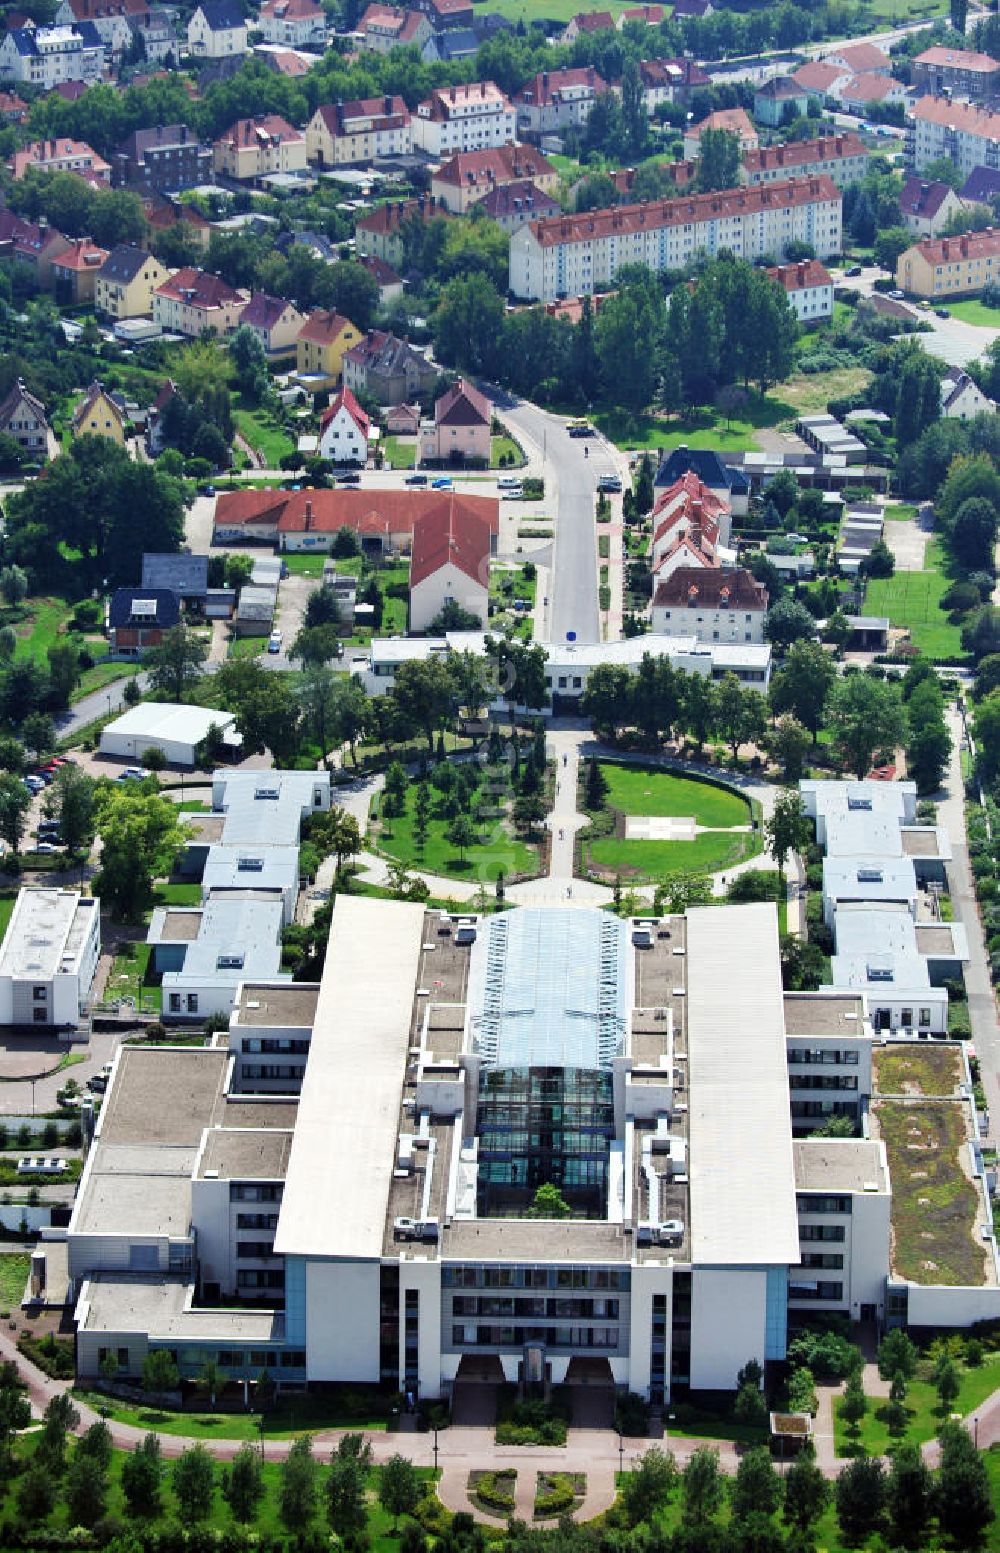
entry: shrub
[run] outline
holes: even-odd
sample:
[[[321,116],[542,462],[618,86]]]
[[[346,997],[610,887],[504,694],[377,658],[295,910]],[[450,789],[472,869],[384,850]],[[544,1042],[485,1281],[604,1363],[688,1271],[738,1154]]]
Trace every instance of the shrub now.
[[[560,1515],[572,1509],[576,1498],[572,1480],[567,1474],[557,1474],[545,1478],[536,1495],[535,1504],[535,1515],[540,1516],[553,1516]]]
[[[472,1491],[475,1497],[491,1508],[502,1514],[508,1514],[514,1509],[514,1484],[516,1480],[516,1469],[502,1469],[497,1471],[483,1473],[474,1484]]]

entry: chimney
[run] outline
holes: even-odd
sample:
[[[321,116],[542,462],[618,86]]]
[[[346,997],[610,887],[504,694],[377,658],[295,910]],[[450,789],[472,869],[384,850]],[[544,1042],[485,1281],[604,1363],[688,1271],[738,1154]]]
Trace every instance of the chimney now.
[[[305,532],[310,532],[313,527],[313,511],[311,499],[307,499],[305,504],[304,525]]]

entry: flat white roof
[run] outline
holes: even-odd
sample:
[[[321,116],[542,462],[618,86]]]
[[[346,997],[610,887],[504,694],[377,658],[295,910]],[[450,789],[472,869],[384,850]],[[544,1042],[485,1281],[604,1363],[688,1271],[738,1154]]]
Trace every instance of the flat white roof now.
[[[394,1163],[401,1094],[409,1046],[412,1011],[424,933],[424,909],[421,905],[340,895],[336,898],[308,1061],[304,1075],[274,1249],[276,1254],[360,1260],[380,1259]]]
[[[826,854],[831,857],[843,856],[883,858],[901,857],[903,853],[902,835],[898,816],[888,811],[862,811],[839,809],[828,813],[826,817]]]
[[[797,1265],[800,1256],[795,1194],[783,1003],[776,909],[770,903],[701,908],[687,911],[687,967],[691,1233],[693,1262],[702,1265]]]
[[[58,974],[75,974],[79,967],[80,954],[97,909],[97,900],[82,897],[78,892],[51,888],[20,889],[0,950],[0,975],[14,979],[50,981]]]
[[[823,859],[823,895],[825,900],[915,901],[918,893],[913,861],[907,857],[838,856]]]
[[[102,749],[105,736],[158,739],[195,745],[205,737],[213,724],[221,728],[233,742],[239,739],[233,730],[234,718],[232,714],[212,708],[180,703],[143,702],[131,708],[104,728],[102,735]]]

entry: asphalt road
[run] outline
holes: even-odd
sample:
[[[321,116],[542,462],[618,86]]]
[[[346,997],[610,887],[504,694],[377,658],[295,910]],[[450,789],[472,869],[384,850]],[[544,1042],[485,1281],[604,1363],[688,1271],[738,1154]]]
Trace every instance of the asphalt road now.
[[[621,471],[614,449],[601,438],[573,439],[568,435],[565,419],[542,410],[528,402],[512,399],[494,388],[493,395],[499,409],[541,461],[546,483],[546,506],[556,514],[555,541],[548,608],[543,640],[562,643],[572,632],[580,642],[600,641],[595,511],[598,476]]]

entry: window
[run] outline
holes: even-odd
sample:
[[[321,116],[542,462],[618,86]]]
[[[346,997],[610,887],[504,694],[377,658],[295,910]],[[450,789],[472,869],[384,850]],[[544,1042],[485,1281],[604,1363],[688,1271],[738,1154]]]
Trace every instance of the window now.
[[[47,1020],[47,1010],[43,1007],[37,1007],[33,1009],[33,1022],[38,1023],[45,1023]]]
[[[32,992],[32,996],[35,1001],[44,1001],[47,997],[48,988],[44,985],[34,985]]]

